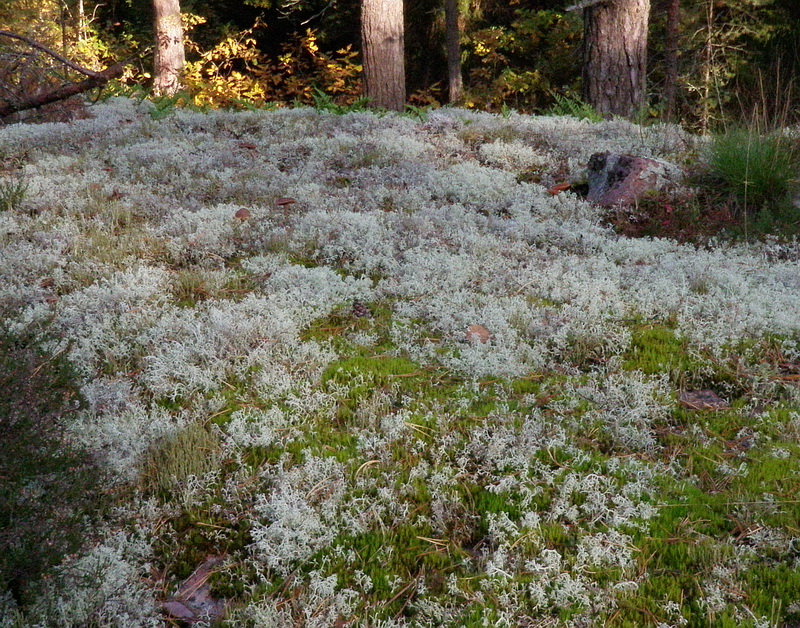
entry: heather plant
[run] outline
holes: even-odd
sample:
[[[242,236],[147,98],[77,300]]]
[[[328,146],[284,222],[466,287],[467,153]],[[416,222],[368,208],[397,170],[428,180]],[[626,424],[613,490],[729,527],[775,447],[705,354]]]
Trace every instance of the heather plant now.
[[[62,352],[53,355],[43,348],[45,335],[33,326],[21,332],[10,333],[4,328],[0,333],[0,421],[2,426],[4,455],[0,461],[0,473],[3,479],[0,495],[0,585],[16,603],[27,604],[36,596],[36,582],[67,555],[81,550],[90,534],[90,521],[98,519],[105,500],[101,494],[103,478],[89,451],[68,438],[68,426],[82,404],[76,381],[76,374]]]

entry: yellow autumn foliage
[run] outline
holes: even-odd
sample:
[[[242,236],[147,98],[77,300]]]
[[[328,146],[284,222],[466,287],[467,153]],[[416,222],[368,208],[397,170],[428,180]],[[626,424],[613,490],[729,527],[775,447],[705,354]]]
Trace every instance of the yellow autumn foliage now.
[[[361,66],[356,62],[357,53],[348,46],[332,55],[320,52],[315,31],[309,29],[284,46],[282,54],[273,60],[258,49],[255,31],[265,25],[258,19],[253,27],[230,35],[208,50],[203,50],[190,39],[186,44],[188,56],[195,59],[187,62],[183,80],[195,106],[217,108],[259,107],[269,104],[312,103],[315,88],[327,93],[340,104],[348,104],[359,98]]]

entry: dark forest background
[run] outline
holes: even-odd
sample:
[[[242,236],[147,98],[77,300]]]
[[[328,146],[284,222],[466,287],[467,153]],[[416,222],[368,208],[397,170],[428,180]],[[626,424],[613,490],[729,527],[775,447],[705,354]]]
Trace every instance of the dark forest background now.
[[[207,107],[302,103],[311,104],[323,94],[340,105],[350,105],[360,97],[359,0],[185,0],[180,4],[184,19],[188,65],[184,97],[195,106]],[[648,104],[640,118],[671,118],[693,129],[706,130],[755,115],[795,119],[800,109],[796,86],[800,72],[800,3],[795,0],[683,0],[680,4],[677,67],[678,79],[674,111],[666,112],[665,95],[669,39],[666,18],[671,0],[652,0],[649,31]],[[581,92],[582,11],[566,11],[569,0],[459,0],[464,96],[461,105],[497,112],[509,107],[528,114],[575,105]],[[32,37],[90,68],[100,69],[131,55],[138,55],[117,89],[148,86],[152,71],[153,20],[151,3],[143,0],[0,0],[0,28]],[[409,0],[405,3],[407,92],[411,106],[443,105],[448,101],[444,0]]]

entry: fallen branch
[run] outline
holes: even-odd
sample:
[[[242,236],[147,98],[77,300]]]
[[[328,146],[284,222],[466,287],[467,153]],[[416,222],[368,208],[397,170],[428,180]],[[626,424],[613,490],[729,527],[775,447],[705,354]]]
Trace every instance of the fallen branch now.
[[[50,91],[21,98],[15,102],[0,103],[0,118],[6,117],[14,113],[43,106],[50,103],[59,101],[104,85],[110,80],[122,74],[128,61],[123,61],[112,66],[81,82],[64,85]]]
[[[68,67],[82,74],[95,78],[99,78],[103,74],[82,67],[70,61],[52,50],[32,39],[25,36],[12,33],[8,31],[0,30],[0,37],[5,37],[18,40],[23,42],[35,49],[41,51],[57,60]]]
[[[43,45],[25,36],[19,35],[6,31],[0,30],[0,38],[5,37],[23,42],[35,50],[45,54],[64,66],[87,77],[85,80],[49,87],[43,86],[25,93],[13,93],[10,98],[0,99],[0,119],[21,111],[37,108],[47,104],[67,99],[73,96],[105,85],[108,81],[121,75],[132,58],[127,59],[98,72],[81,67]]]

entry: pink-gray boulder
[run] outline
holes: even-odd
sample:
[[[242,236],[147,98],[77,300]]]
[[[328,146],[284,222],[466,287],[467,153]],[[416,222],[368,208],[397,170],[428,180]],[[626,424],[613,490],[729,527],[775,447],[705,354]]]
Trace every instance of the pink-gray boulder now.
[[[587,200],[603,207],[626,206],[635,204],[646,193],[663,189],[677,183],[681,171],[674,165],[659,160],[605,152],[592,155],[588,164],[588,190]]]

